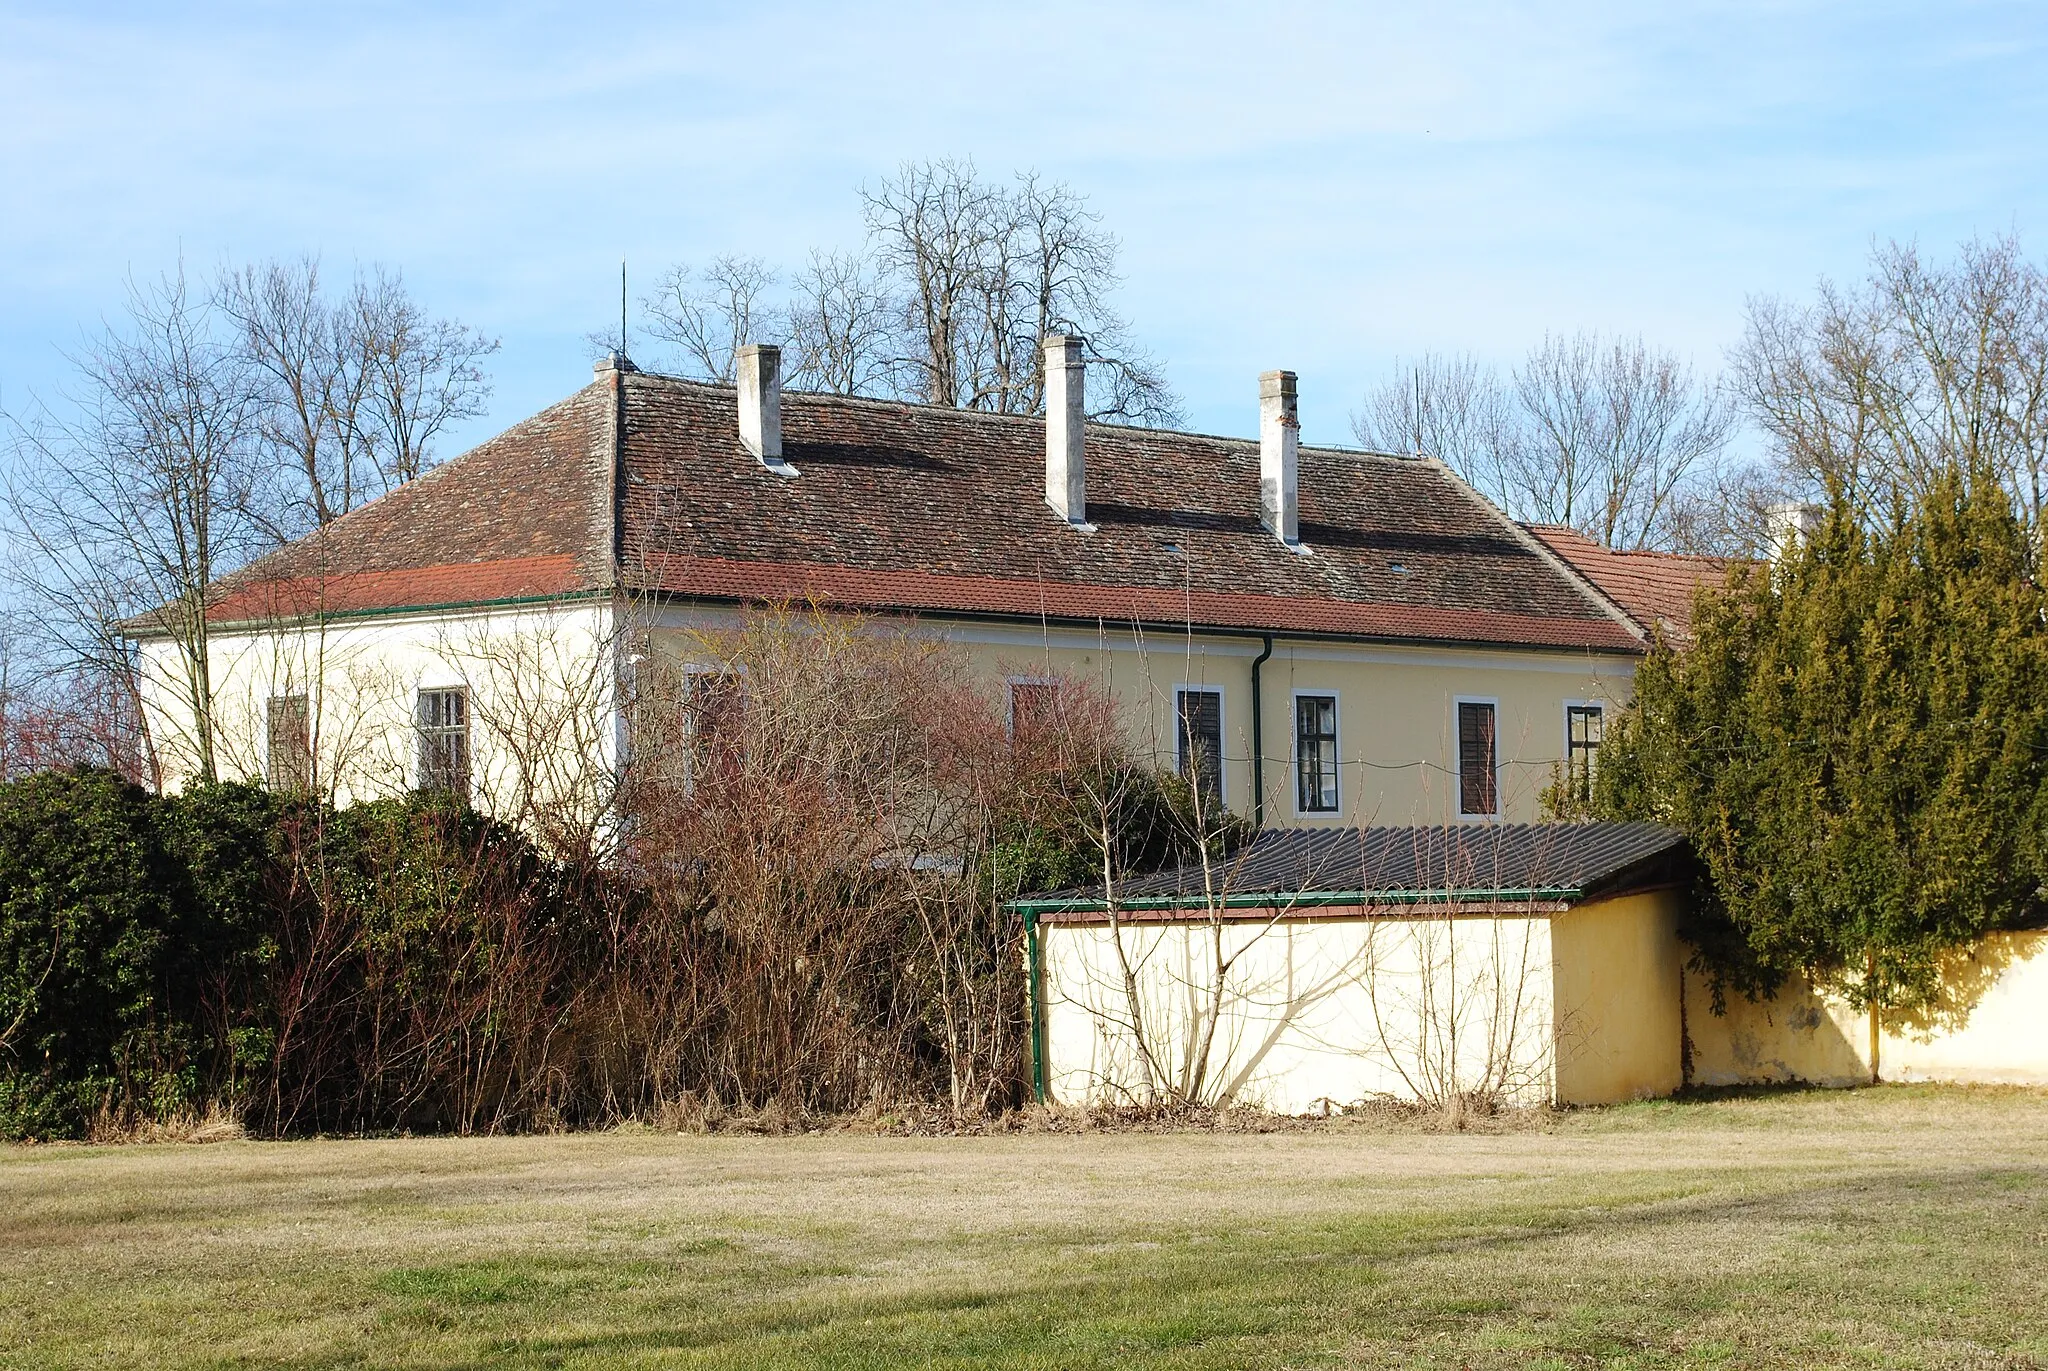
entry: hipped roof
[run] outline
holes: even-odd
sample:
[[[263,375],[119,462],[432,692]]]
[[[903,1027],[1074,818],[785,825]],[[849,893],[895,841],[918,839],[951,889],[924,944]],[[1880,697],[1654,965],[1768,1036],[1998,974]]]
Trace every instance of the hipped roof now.
[[[1695,594],[1701,588],[1722,586],[1735,563],[1729,559],[1710,555],[1647,551],[1618,551],[1606,548],[1571,527],[1531,523],[1530,532],[1622,608],[1641,629],[1679,639],[1689,638]]]
[[[1062,622],[1185,625],[1209,629],[1625,653],[1641,651],[1641,637],[1622,613],[1542,545],[1433,460],[1310,447],[1300,449],[1301,534],[1308,556],[1287,550],[1260,522],[1258,442],[1092,424],[1086,432],[1089,533],[1069,528],[1044,502],[1044,424],[1041,419],[797,392],[782,396],[784,456],[802,475],[772,474],[740,444],[733,387],[620,370],[399,489],[218,583],[208,613],[217,622],[404,610],[618,592],[726,603],[813,601],[830,608]]]

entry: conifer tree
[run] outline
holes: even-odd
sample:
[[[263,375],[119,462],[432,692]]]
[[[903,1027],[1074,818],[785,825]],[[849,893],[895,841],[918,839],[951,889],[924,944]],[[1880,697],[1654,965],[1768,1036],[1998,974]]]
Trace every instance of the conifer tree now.
[[[2028,537],[1995,473],[1950,469],[1913,508],[1895,507],[1884,528],[1864,528],[1839,493],[1812,541],[1773,567],[1738,572],[1724,589],[1701,594],[1691,643],[1658,645],[1637,673],[1636,700],[1604,747],[1592,805],[1604,817],[1658,819],[1689,834],[1703,866],[1688,933],[1717,990],[1765,996],[1796,972],[1866,1008],[1913,1009],[1934,1000],[1942,953],[2034,916],[2044,907],[2044,781],[2048,781],[2048,629],[2041,590],[2029,573]]]

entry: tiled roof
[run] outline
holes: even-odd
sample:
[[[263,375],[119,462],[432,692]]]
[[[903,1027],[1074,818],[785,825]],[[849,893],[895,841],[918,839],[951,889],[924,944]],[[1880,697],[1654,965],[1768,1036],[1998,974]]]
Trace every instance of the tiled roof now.
[[[1695,591],[1701,586],[1718,586],[1725,580],[1731,565],[1728,559],[1704,555],[1643,551],[1619,552],[1607,549],[1569,526],[1534,524],[1528,526],[1530,532],[1620,606],[1646,631],[1659,630],[1682,638],[1688,634]]]
[[[288,604],[362,611],[622,588],[728,602],[811,598],[838,607],[1092,622],[1102,620],[1370,638],[1635,652],[1641,641],[1622,616],[1525,533],[1434,461],[1305,447],[1300,452],[1302,556],[1287,550],[1259,523],[1257,442],[1090,424],[1086,436],[1090,533],[1069,528],[1044,504],[1044,423],[1036,419],[786,391],[781,402],[785,457],[802,475],[772,474],[740,445],[733,388],[628,371],[606,374],[567,400],[222,583],[212,613],[226,620]]]
[[[1239,854],[1204,869],[1192,865],[1129,878],[1116,887],[1118,906],[1133,909],[1178,907],[1194,901],[1206,909],[1219,889],[1233,906],[1270,909],[1277,904],[1411,905],[1474,904],[1506,900],[1569,903],[1670,882],[1682,872],[1687,855],[1685,835],[1654,823],[1508,824],[1267,830]],[[1017,902],[1020,907],[1081,913],[1106,907],[1101,886],[1031,896]]]
[[[610,396],[594,384],[336,522],[217,582],[209,599],[209,617],[224,621],[445,605],[560,595],[609,585]]]

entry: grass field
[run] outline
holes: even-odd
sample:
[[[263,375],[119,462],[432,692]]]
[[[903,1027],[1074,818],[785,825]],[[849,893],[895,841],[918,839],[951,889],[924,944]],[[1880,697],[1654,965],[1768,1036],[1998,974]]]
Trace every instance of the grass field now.
[[[959,1139],[674,1137],[642,1133],[539,1138],[0,1150],[0,1364],[12,1366],[837,1366],[1229,1367],[1302,1366],[2048,1366],[2048,1092],[1891,1088],[1626,1107],[1564,1116],[1536,1131],[1443,1135],[1348,1126],[1277,1134],[1031,1134]]]

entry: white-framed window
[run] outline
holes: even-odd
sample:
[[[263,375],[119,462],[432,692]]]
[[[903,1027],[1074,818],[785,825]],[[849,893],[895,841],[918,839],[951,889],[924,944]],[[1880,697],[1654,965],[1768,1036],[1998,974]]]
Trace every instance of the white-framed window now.
[[[1456,697],[1453,703],[1458,812],[1461,817],[1488,818],[1500,815],[1497,698]]]
[[[1057,725],[1058,682],[1044,677],[1017,676],[1008,679],[1008,730],[1011,740],[1033,736]]]
[[[1604,707],[1600,702],[1569,700],[1565,702],[1565,778],[1569,797],[1583,802],[1590,798],[1598,751],[1604,739]]]
[[[1340,809],[1338,696],[1335,692],[1298,690],[1293,693],[1297,814],[1334,814]]]
[[[1187,778],[1206,796],[1219,803],[1224,801],[1223,758],[1223,693],[1220,687],[1184,684],[1175,686],[1175,708],[1176,766],[1180,775]]]
[[[467,689],[451,687],[419,690],[416,699],[416,726],[418,741],[417,785],[420,790],[445,791],[466,802],[471,798],[471,756]]]
[[[687,754],[686,780],[692,789],[715,768],[730,767],[737,762],[742,741],[740,715],[745,703],[745,678],[743,670],[716,666],[688,666],[682,674],[683,733]]]
[[[315,782],[309,700],[305,693],[270,696],[267,702],[265,772],[266,782],[272,790],[285,793],[302,793],[310,790]]]

